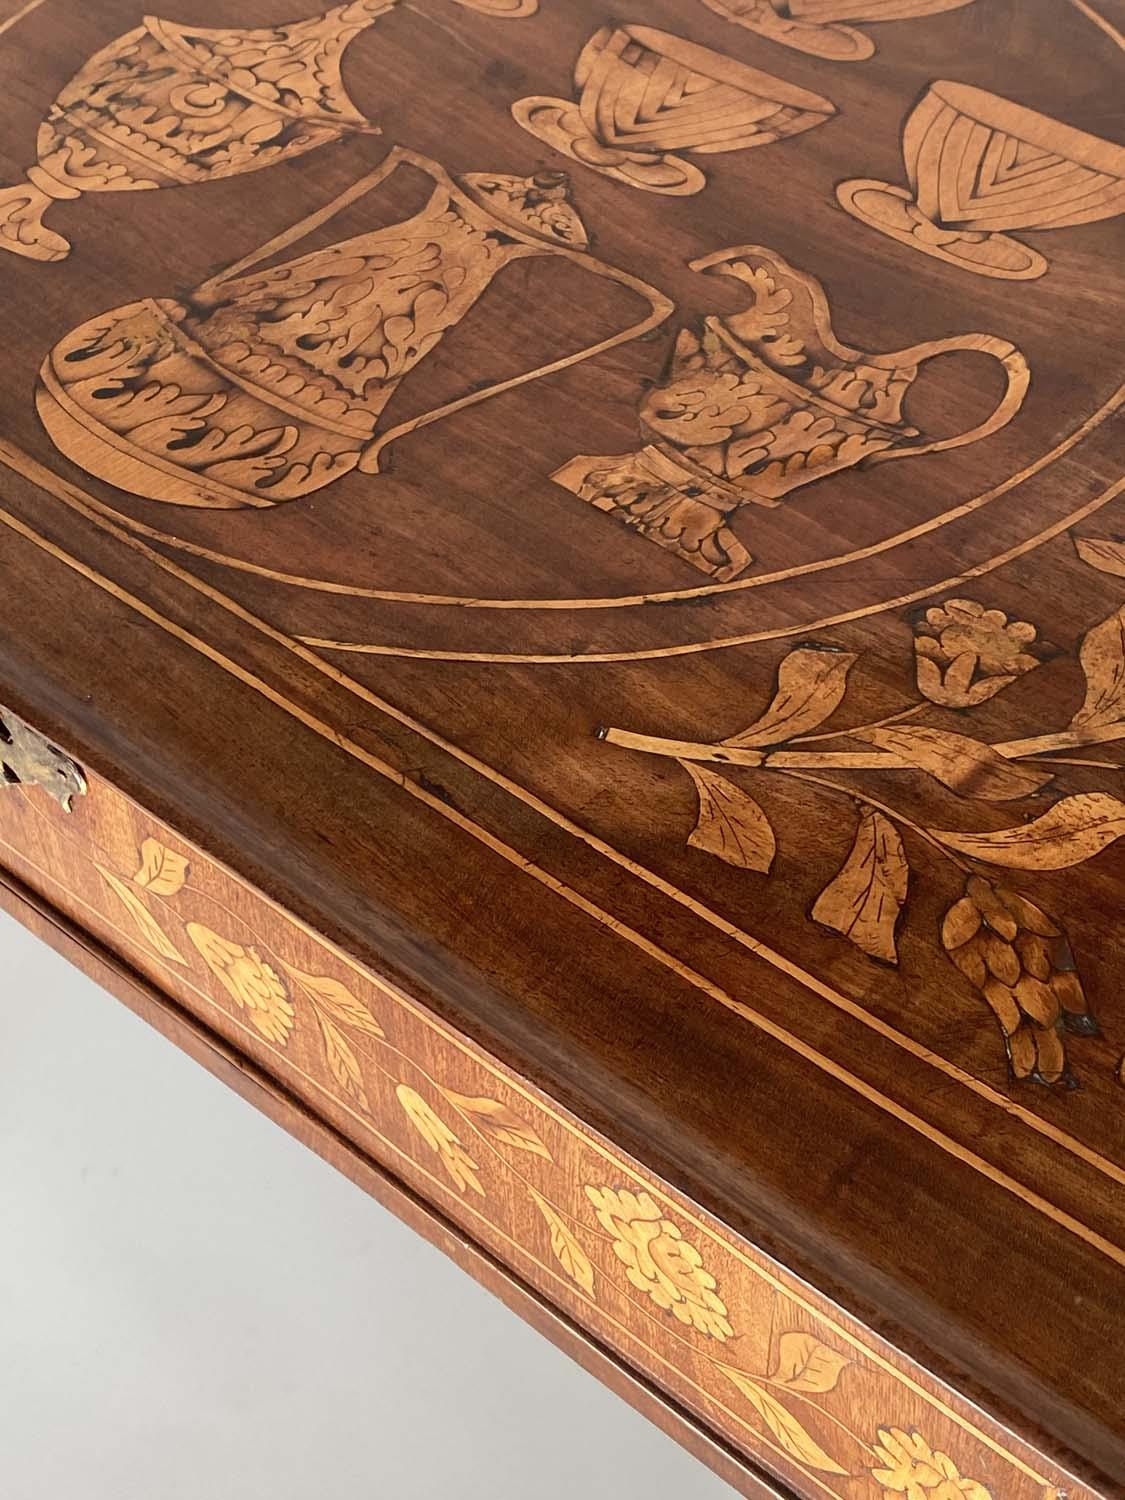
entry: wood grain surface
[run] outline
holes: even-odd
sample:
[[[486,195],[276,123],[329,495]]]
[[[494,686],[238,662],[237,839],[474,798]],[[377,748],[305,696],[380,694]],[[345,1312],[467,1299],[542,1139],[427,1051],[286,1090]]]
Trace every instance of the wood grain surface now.
[[[49,742],[5,731],[4,865],[424,1198],[729,1444],[798,1493],[950,1499],[1125,1485],[1125,1345],[1113,1314],[1125,1284],[1125,1005],[1119,942],[1125,717],[1125,558],[1121,426],[1124,10],[1118,0],[651,0],[635,18],[583,0],[361,0],[302,17],[274,0],[195,0],[158,19],[125,0],[0,7],[0,76],[9,102],[0,150],[0,287],[8,344],[0,378],[0,703]],[[376,1008],[351,1011],[286,926],[317,937],[508,1081],[498,1094],[435,1077],[461,1104],[379,1066]],[[743,1288],[747,1261],[792,1278],[923,1393],[882,1407],[822,1329],[783,1325]],[[482,1175],[482,1147],[512,1087],[615,1157],[600,1181],[584,1156],[510,1141],[527,1181]],[[1020,1456],[1017,1480],[917,1406],[934,1394]],[[196,906],[182,866],[239,883],[232,927]],[[743,1269],[717,1272],[703,1230]],[[278,928],[255,936],[251,898]]]

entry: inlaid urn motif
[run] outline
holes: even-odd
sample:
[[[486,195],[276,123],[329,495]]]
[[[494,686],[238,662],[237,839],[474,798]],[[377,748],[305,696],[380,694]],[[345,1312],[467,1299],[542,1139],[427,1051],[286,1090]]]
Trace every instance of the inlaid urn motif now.
[[[979,88],[941,80],[931,85],[909,116],[903,131],[903,153],[910,188],[867,179],[852,179],[837,186],[838,201],[849,214],[899,242],[976,274],[1003,279],[1035,279],[1049,268],[1045,256],[1005,231],[1053,229],[1097,221],[1125,212],[1125,148],[1072,127]]]
[[[523,97],[512,106],[513,117],[527,131],[570,158],[627,185],[662,194],[687,195],[700,191],[707,181],[699,166],[677,154],[707,155],[771,144],[823,123],[837,112],[830,100],[681,38],[646,26],[607,24],[592,36],[580,55],[574,72],[578,102],[542,96]]]
[[[709,8],[729,20],[774,41],[812,55],[833,61],[860,61],[871,57],[876,50],[873,42],[856,23],[907,20],[962,8],[975,0],[703,0]]]
[[[315,17],[260,30],[212,29],[183,25],[152,16],[90,58],[58,95],[37,135],[38,162],[28,170],[26,183],[0,190],[0,247],[39,261],[58,261],[70,253],[70,243],[42,221],[54,201],[72,199],[84,193],[148,190],[237,175],[301,155],[353,131],[377,131],[352,104],[341,81],[340,60],[350,40],[395,6],[398,0],[350,0]]]
[[[278,252],[278,241],[180,299],[146,297],[85,322],[57,344],[41,368],[37,401],[42,420],[60,450],[91,473],[137,494],[176,504],[222,508],[267,507],[314,492],[355,468],[376,473],[381,450],[396,437],[494,395],[597,354],[660,323],[672,307],[660,293],[586,255],[587,238],[562,174],[513,175],[470,172],[456,182],[436,163],[397,146],[365,181],[366,193],[405,163],[428,176],[434,184],[427,203],[409,218],[259,269],[251,268]],[[515,261],[563,256],[648,298],[651,311],[641,323],[548,365],[481,388],[466,371],[468,394],[387,431],[382,414],[401,384],[472,309],[498,274]]]
[[[737,278],[754,296],[749,310],[728,317],[711,316],[679,333],[665,378],[646,394],[639,411],[645,446],[624,454],[575,457],[552,475],[555,481],[719,581],[733,578],[753,560],[729,523],[745,503],[773,507],[794,490],[856,465],[937,452],[981,440],[1005,425],[1021,406],[1031,376],[1023,356],[1011,343],[991,335],[970,334],[922,343],[886,354],[868,353],[842,345],[833,334],[827,302],[821,284],[764,247],[742,246],[693,261],[692,269]],[[926,438],[904,415],[903,402],[924,361],[957,351],[984,352],[1001,362],[1008,380],[1005,393],[990,417],[969,431],[939,439]]]

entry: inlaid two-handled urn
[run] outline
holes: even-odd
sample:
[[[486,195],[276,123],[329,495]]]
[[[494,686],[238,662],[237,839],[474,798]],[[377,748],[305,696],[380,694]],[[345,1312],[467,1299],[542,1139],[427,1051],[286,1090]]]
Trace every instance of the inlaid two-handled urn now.
[[[60,91],[38,133],[37,163],[28,169],[26,183],[0,190],[0,247],[35,260],[56,261],[69,255],[70,243],[42,221],[52,203],[89,193],[148,190],[243,174],[305,153],[355,131],[379,132],[351,102],[340,78],[340,59],[350,40],[397,4],[397,0],[350,0],[317,16],[269,28],[251,29],[190,27],[153,16],[94,55]]]
[[[70,242],[42,221],[52,203],[94,193],[158,189],[239,175],[299,156],[354,132],[381,133],[352,102],[341,79],[341,58],[352,40],[402,0],[346,0],[319,15],[263,28],[195,26],[150,16],[92,56],[59,92],[37,134],[37,159],[23,183],[0,190],[0,247],[38,261],[58,261],[70,254]],[[539,0],[456,0],[460,5],[504,20],[534,15]]]

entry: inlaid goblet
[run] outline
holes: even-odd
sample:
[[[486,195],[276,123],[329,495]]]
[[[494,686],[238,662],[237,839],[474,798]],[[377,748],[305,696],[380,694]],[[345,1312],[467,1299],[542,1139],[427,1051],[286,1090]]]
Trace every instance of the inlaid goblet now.
[[[1125,148],[973,86],[941,80],[930,86],[905,122],[903,152],[910,188],[867,179],[846,180],[837,187],[838,202],[849,214],[887,235],[939,259],[981,275],[1009,279],[1035,279],[1049,269],[1046,257],[1004,231],[1072,226],[1112,217],[1125,210]]]
[[[725,18],[780,43],[815,56],[835,61],[858,61],[871,57],[875,51],[874,43],[852,23],[905,20],[956,9],[972,4],[974,0],[703,0],[708,7]]]
[[[770,144],[823,123],[837,111],[829,100],[682,38],[641,25],[606,26],[593,35],[581,53],[574,71],[578,102],[538,95],[516,101],[511,110],[520,126],[572,159],[630,186],[668,195],[686,195],[700,191],[707,181],[701,169],[674,153],[711,154]]]
[[[55,200],[77,198],[81,193],[153,189],[246,173],[302,154],[352,131],[377,131],[351,103],[340,78],[340,59],[351,38],[394,7],[398,0],[350,0],[310,19],[257,30],[211,29],[181,25],[152,16],[90,58],[58,95],[37,135],[38,163],[29,169],[26,183],[0,190],[0,247],[39,261],[57,261],[69,254],[69,242],[43,223],[43,214]]]

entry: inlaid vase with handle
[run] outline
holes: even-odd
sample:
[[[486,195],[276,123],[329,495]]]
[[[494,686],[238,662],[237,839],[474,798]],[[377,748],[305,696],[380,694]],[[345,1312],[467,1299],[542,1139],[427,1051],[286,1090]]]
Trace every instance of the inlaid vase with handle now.
[[[937,81],[930,86],[910,114],[903,131],[903,153],[910,188],[867,179],[846,180],[837,187],[838,201],[849,214],[901,243],[966,270],[994,278],[1018,280],[1040,278],[1049,267],[1045,256],[1005,231],[1024,229],[1043,230],[1094,222],[1125,212],[1125,148],[981,89],[957,82]]]
[[[397,4],[397,0],[349,0],[313,18],[261,29],[209,28],[183,25],[152,16],[92,56],[59,93],[37,135],[37,160],[23,184],[0,190],[0,247],[35,260],[56,262],[70,253],[70,243],[42,221],[52,203],[90,193],[148,190],[233,176],[296,157],[354,131],[378,132],[350,101],[340,76],[340,59],[350,40]]]
[[[992,335],[973,333],[928,341],[887,353],[867,353],[841,344],[833,334],[827,301],[820,283],[765,247],[742,246],[697,259],[691,269],[734,277],[754,294],[751,308],[733,315],[711,316],[679,333],[666,377],[645,395],[639,411],[645,446],[627,454],[576,457],[553,474],[554,480],[720,581],[735,577],[753,558],[729,524],[745,504],[774,506],[793,491],[854,466],[935,453],[981,441],[1008,423],[1023,403],[1031,375],[1024,357],[1010,342]],[[968,431],[936,439],[923,434],[903,414],[904,401],[923,364],[941,354],[981,352],[1001,362],[1007,381],[1003,396],[989,416]]]
[[[567,195],[568,181],[561,172],[522,176],[471,172],[455,182],[436,162],[396,146],[374,172],[342,196],[355,205],[403,164],[426,174],[434,185],[425,206],[408,218],[279,262],[274,258],[308,231],[298,224],[184,298],[144,298],[91,319],[58,342],[39,372],[38,412],[59,449],[87,471],[136,494],[175,504],[223,508],[268,507],[312,493],[355,468],[376,473],[381,451],[396,438],[500,393],[592,357],[658,325],[672,309],[662,293],[588,255],[586,232]],[[616,281],[648,301],[647,317],[591,346],[481,388],[465,371],[467,394],[390,428],[382,421],[385,407],[447,333],[467,316],[497,276],[514,262],[554,256],[570,260],[595,275]],[[312,216],[317,228],[331,216],[322,211]]]

